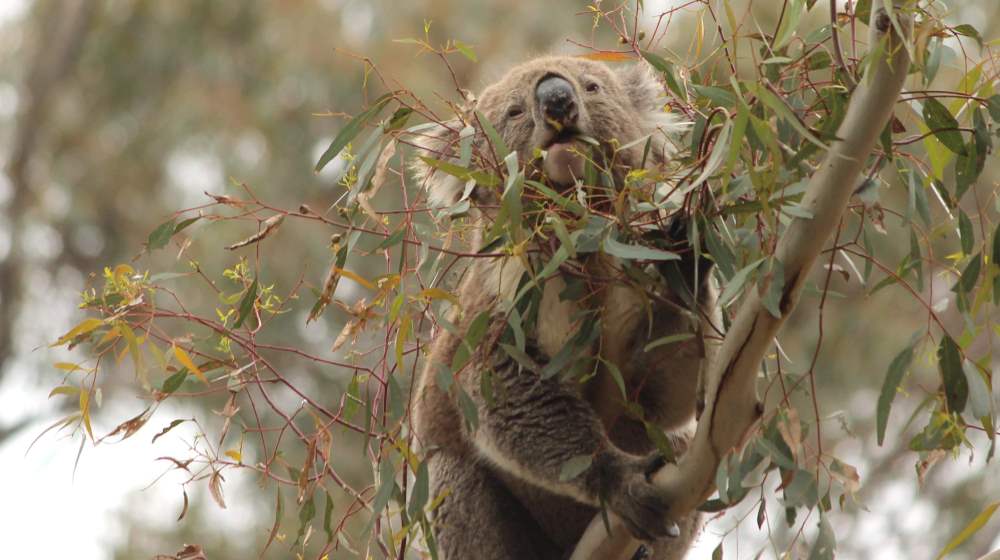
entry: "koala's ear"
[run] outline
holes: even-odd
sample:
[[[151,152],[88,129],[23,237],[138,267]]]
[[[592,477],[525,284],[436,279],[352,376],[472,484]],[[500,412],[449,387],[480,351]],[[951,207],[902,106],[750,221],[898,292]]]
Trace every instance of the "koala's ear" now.
[[[666,94],[665,87],[651,66],[644,61],[634,63],[623,66],[617,69],[619,79],[627,95],[635,108],[641,112],[649,112],[661,109],[665,101]]]
[[[457,157],[458,134],[454,132],[462,127],[458,121],[450,121],[445,123],[431,123],[424,128],[419,127],[411,131],[411,141],[415,148],[416,152],[409,165],[416,181],[428,191],[428,199],[432,207],[448,207],[457,202],[463,193],[463,185],[459,179],[433,168],[419,157],[424,157],[442,161],[451,161]]]
[[[658,130],[669,136],[678,136],[689,128],[690,123],[683,122],[676,114],[665,112],[664,107],[668,101],[668,97],[665,86],[654,68],[643,60],[617,69],[619,79],[628,97],[639,113],[643,115],[642,122],[644,127],[650,132]]]

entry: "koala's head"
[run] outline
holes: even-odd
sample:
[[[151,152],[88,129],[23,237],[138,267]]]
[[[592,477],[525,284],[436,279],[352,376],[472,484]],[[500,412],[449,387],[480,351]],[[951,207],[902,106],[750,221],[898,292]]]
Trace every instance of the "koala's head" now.
[[[482,91],[474,107],[490,121],[511,151],[516,151],[521,165],[528,164],[552,184],[565,186],[582,177],[586,157],[608,170],[619,180],[629,170],[644,164],[649,167],[664,163],[673,153],[671,138],[684,127],[671,114],[664,112],[664,88],[647,64],[640,62],[624,65],[614,70],[602,63],[578,57],[554,56],[539,58],[514,67],[502,79]],[[460,130],[466,125],[453,121],[423,133],[415,142],[426,155],[435,159],[455,161],[460,158]],[[430,168],[420,160],[413,165],[418,179],[429,190],[432,204],[451,205],[462,196],[464,185],[461,180]],[[597,140],[601,147],[585,157],[586,145],[580,142],[581,136]],[[479,149],[486,148],[486,139],[477,124],[473,144]],[[540,162],[535,159],[536,149],[542,150],[546,155]],[[645,138],[649,138],[650,150],[644,157]]]

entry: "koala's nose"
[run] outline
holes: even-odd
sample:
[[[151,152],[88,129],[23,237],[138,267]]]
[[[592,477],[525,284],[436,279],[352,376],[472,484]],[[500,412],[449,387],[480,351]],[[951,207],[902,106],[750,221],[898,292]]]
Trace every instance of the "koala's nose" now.
[[[536,98],[547,123],[558,130],[576,123],[578,115],[578,109],[573,87],[567,80],[554,74],[548,74],[540,80],[536,87]]]

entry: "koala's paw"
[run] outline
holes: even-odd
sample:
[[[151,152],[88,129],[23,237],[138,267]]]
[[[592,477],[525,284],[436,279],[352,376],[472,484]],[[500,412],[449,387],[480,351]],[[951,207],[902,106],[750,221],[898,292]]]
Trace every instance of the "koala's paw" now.
[[[622,468],[620,482],[606,496],[607,507],[622,519],[630,533],[639,540],[652,541],[661,538],[676,538],[681,534],[677,523],[668,517],[669,505],[661,491],[652,484],[651,477],[667,462],[658,454],[653,454],[643,458],[629,461]]]

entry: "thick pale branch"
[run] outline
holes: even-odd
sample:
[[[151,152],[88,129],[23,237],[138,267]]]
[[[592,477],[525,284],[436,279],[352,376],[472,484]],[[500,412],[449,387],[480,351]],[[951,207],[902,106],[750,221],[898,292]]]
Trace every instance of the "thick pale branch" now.
[[[678,519],[690,514],[714,491],[714,477],[721,460],[728,453],[740,447],[762,413],[754,385],[760,364],[779,329],[797,302],[799,293],[813,263],[841,220],[865,164],[889,119],[904,82],[909,63],[907,47],[883,9],[872,10],[870,45],[882,45],[882,49],[869,65],[865,78],[855,91],[838,134],[818,171],[811,179],[802,205],[814,217],[792,221],[782,236],[775,254],[782,264],[786,280],[781,305],[782,318],[776,318],[765,309],[755,290],[746,300],[737,314],[717,356],[709,366],[706,381],[706,407],[700,419],[695,437],[688,451],[677,465],[667,465],[654,478],[669,499],[672,518]],[[630,558],[639,544],[631,539],[619,520],[612,518],[610,535],[598,514],[578,544],[571,560],[613,560]],[[894,16],[905,32],[909,33],[909,17],[897,10]]]

